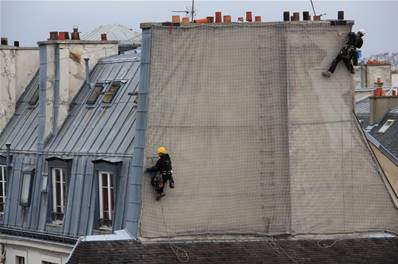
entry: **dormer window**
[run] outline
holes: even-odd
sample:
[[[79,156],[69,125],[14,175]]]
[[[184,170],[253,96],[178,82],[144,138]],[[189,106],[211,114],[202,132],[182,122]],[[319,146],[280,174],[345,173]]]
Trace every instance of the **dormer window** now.
[[[26,207],[30,206],[31,194],[32,190],[33,178],[35,173],[35,169],[25,169],[22,174],[22,181],[20,197],[20,204],[25,207]]]
[[[107,90],[104,94],[103,100],[103,103],[111,103],[113,100],[119,89],[121,85],[121,83],[119,82],[112,82],[108,89]]]
[[[95,180],[97,183],[97,196],[98,201],[96,209],[96,216],[95,229],[105,232],[112,231],[114,222],[116,207],[115,209],[116,199],[117,201],[118,176],[120,171],[121,161],[99,159],[93,161],[94,165],[94,170]]]
[[[89,98],[88,96],[87,102],[86,100],[87,105],[94,105],[98,99],[99,96],[101,95],[104,88],[104,84],[102,83],[97,83],[91,92]]]
[[[70,159],[64,159],[56,157],[52,157],[47,159],[49,168],[49,178],[48,176],[49,184],[49,197],[50,203],[49,209],[51,212],[50,221],[55,224],[62,224],[63,222],[64,216],[66,209],[68,194],[68,188],[69,178],[72,162]]]
[[[378,133],[384,133],[394,124],[395,120],[389,119],[384,123],[384,124],[378,131]]]

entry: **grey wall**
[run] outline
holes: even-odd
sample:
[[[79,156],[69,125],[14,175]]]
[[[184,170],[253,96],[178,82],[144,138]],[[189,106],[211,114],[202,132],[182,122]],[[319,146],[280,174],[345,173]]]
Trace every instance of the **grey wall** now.
[[[325,233],[396,229],[398,212],[393,206],[369,152],[352,118],[352,100],[353,80],[344,67],[339,66],[334,76],[326,80],[320,73],[327,68],[343,44],[351,26],[331,26],[327,21],[316,23],[274,23],[262,24],[208,25],[174,28],[152,25],[152,52],[149,96],[148,125],[146,133],[146,166],[152,165],[157,146],[164,145],[169,148],[172,159],[176,189],[166,189],[166,197],[156,203],[148,177],[144,175],[143,197],[140,234],[144,237],[154,237],[217,233]]]

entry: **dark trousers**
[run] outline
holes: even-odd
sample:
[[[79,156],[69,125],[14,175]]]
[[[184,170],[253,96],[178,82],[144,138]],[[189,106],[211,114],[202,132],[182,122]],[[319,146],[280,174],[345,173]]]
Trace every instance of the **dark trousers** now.
[[[330,69],[329,67],[329,72],[334,73],[335,70],[338,64],[342,59],[343,61],[350,73],[354,73],[354,70],[352,62],[353,59],[356,59],[356,54],[355,49],[347,47],[344,47],[339,53],[336,57],[331,64]]]

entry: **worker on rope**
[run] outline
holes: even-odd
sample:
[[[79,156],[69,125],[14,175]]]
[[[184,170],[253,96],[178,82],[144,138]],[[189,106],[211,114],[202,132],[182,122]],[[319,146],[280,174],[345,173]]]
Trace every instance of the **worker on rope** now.
[[[165,147],[160,146],[157,151],[159,158],[155,165],[155,166],[146,169],[146,171],[152,173],[151,183],[157,193],[157,200],[165,196],[164,189],[165,185],[169,182],[169,187],[174,189],[174,181],[172,175],[172,166],[170,157]]]
[[[357,50],[362,47],[363,41],[362,37],[365,35],[365,31],[361,29],[356,33],[352,32],[348,33],[346,45],[341,49],[339,53],[333,61],[330,67],[327,71],[322,72],[322,75],[326,77],[330,77],[334,72],[338,63],[339,63],[342,59],[350,73],[354,74],[355,72],[353,65],[358,65]]]

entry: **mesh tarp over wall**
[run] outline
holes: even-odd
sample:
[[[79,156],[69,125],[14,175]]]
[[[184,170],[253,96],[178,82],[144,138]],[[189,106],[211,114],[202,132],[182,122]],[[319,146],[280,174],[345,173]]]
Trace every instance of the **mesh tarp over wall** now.
[[[160,202],[155,201],[149,175],[144,175],[140,236],[153,237],[214,233],[322,233],[394,228],[397,224],[397,214],[351,116],[352,102],[351,98],[352,84],[351,77],[343,68],[339,68],[331,79],[322,79],[321,68],[326,68],[342,44],[350,26],[331,26],[325,22],[315,23],[290,23],[195,26],[187,28],[171,28],[152,25],[152,37],[148,119],[145,153],[147,167],[154,163],[149,157],[154,156],[158,146],[166,145],[172,158],[176,189],[166,189],[166,197]]]

